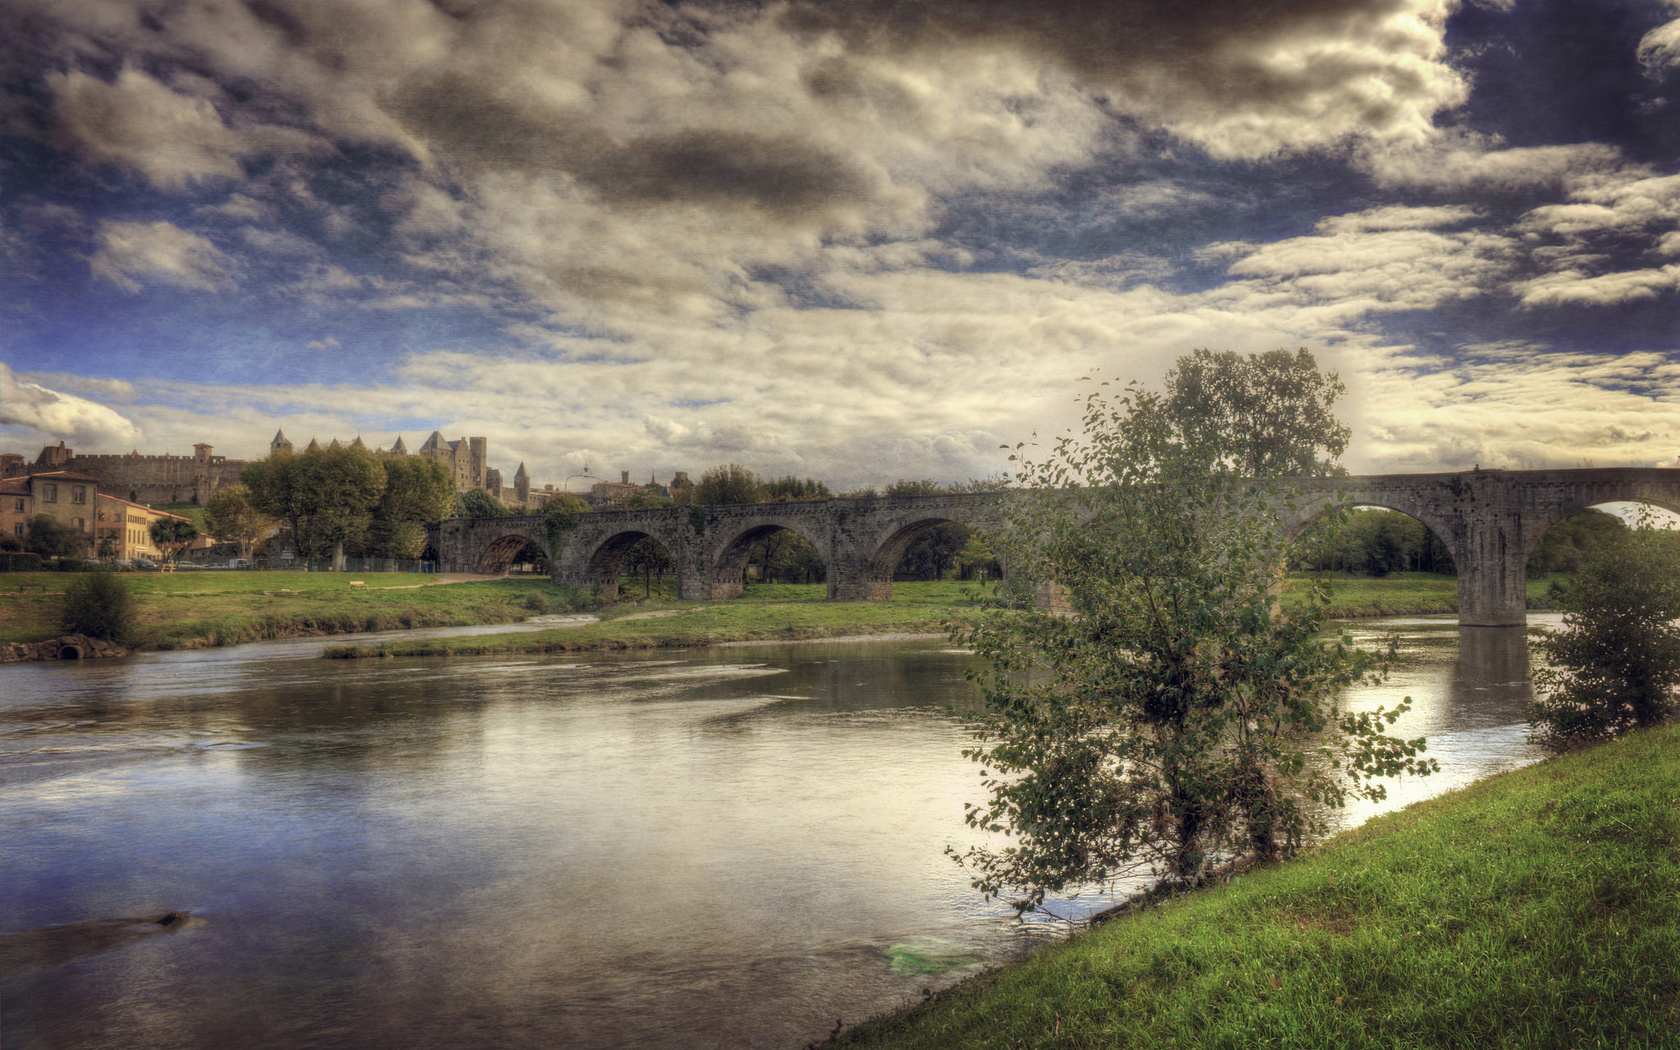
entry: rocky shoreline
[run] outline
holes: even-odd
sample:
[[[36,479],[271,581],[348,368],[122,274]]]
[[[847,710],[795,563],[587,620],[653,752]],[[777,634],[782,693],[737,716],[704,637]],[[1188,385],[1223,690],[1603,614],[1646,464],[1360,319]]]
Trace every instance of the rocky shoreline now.
[[[0,664],[24,662],[117,657],[129,655],[130,650],[111,642],[92,638],[78,633],[34,643],[7,643],[0,646]]]

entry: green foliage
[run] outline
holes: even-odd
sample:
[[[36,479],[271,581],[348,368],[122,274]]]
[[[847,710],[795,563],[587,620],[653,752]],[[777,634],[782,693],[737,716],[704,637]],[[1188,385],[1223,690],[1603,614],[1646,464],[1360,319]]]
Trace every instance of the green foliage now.
[[[1599,741],[1670,720],[1680,711],[1680,531],[1653,528],[1648,521],[1641,528],[1610,531],[1569,587],[1555,593],[1554,600],[1565,614],[1561,632],[1535,628],[1535,646],[1548,665],[1534,672],[1537,695],[1530,721],[1533,739],[1554,752]]]
[[[938,580],[943,578],[946,572],[955,566],[958,556],[969,542],[970,532],[966,526],[955,522],[943,522],[923,530],[914,537],[906,548],[894,571],[894,579]]]
[[[71,525],[44,514],[38,514],[29,521],[24,539],[24,550],[45,557],[74,557],[82,554],[86,548],[86,539],[83,533]]]
[[[1386,575],[1397,572],[1423,572],[1454,573],[1456,569],[1450,551],[1421,521],[1398,511],[1363,509],[1354,512],[1343,521],[1332,521],[1329,528],[1313,528],[1299,542],[1295,565],[1306,569]]]
[[[18,537],[10,533],[0,535],[0,552],[10,553],[17,552],[21,552],[24,548],[22,540]]]
[[[1281,349],[1244,357],[1233,352],[1214,353],[1202,348],[1180,358],[1165,378],[1165,415],[1177,442],[1188,448],[1200,448],[1217,457],[1222,465],[1248,477],[1286,477],[1347,473],[1336,461],[1346,448],[1352,430],[1334,417],[1333,406],[1346,389],[1335,373],[1320,373],[1314,356],[1304,348],[1292,352]]]
[[[301,453],[277,452],[266,459],[252,462],[241,470],[241,481],[249,490],[251,504],[261,511],[288,523],[299,555],[322,555],[338,547],[357,548],[365,543],[374,512],[386,489],[386,471],[380,460],[367,450],[353,447],[313,447]]]
[[[258,510],[252,502],[250,490],[244,484],[220,487],[207,501],[203,510],[206,531],[220,539],[238,544],[242,556],[249,556],[256,542],[273,529],[278,522],[275,518]]]
[[[929,479],[914,480],[900,479],[888,485],[885,490],[884,495],[889,498],[896,497],[940,495],[945,493],[944,487]]]
[[[647,582],[644,594],[652,596],[652,577],[657,576],[662,580],[665,573],[675,568],[675,563],[666,547],[655,538],[648,536],[638,541],[625,551],[621,563],[623,570],[635,575],[642,575]]]
[[[760,580],[765,582],[802,583],[806,584],[826,579],[826,565],[817,549],[796,532],[788,529],[781,529],[769,535],[757,545],[748,562],[758,567]]]
[[[1293,853],[1323,828],[1324,812],[1355,795],[1381,798],[1379,777],[1431,771],[1420,740],[1400,740],[1382,732],[1403,710],[1347,715],[1337,701],[1344,686],[1382,673],[1382,659],[1356,650],[1349,636],[1323,639],[1329,593],[1315,586],[1284,611],[1271,593],[1290,552],[1278,519],[1291,494],[1275,483],[1248,479],[1250,435],[1240,428],[1224,448],[1200,421],[1188,428],[1168,398],[1133,386],[1116,398],[1097,391],[1086,400],[1084,438],[1063,437],[1041,464],[1020,460],[1019,488],[994,545],[1024,579],[1061,588],[1073,614],[1034,607],[1007,621],[984,621],[958,635],[991,665],[981,678],[990,714],[975,729],[980,745],[967,753],[984,767],[990,801],[969,810],[970,825],[1015,839],[1004,848],[975,847],[962,856],[987,896],[1017,889],[1016,907],[1029,908],[1067,886],[1143,872],[1188,884],[1199,883],[1218,864],[1242,853],[1269,859]]]
[[[790,474],[766,483],[764,487],[767,499],[772,502],[789,501],[808,501],[832,499],[832,493],[824,482],[809,477],[802,479]]]
[[[485,490],[474,488],[461,493],[454,497],[449,516],[479,519],[496,518],[508,516],[513,512]]]
[[[377,506],[371,513],[366,552],[377,556],[407,559],[420,557],[426,545],[426,525],[446,517],[454,500],[455,488],[452,473],[441,461],[423,456],[388,457],[380,461],[385,473],[385,485]]]
[[[1548,530],[1527,563],[1527,577],[1535,578],[1552,573],[1575,573],[1603,547],[1628,528],[1620,517],[1589,508],[1568,517]]]
[[[733,463],[706,470],[695,487],[693,503],[698,506],[759,503],[765,501],[765,488],[761,479],[756,473],[738,464]]]
[[[98,571],[81,574],[66,587],[60,620],[61,629],[68,634],[83,634],[93,638],[121,642],[127,639],[133,627],[133,599],[122,579],[114,572]]]
[[[556,558],[564,547],[567,535],[576,527],[578,515],[589,512],[589,507],[581,498],[563,493],[552,497],[543,504],[542,517],[546,536],[550,548]]]
[[[197,527],[191,522],[177,517],[171,517],[153,521],[148,528],[152,542],[164,552],[166,559],[173,561],[178,559],[181,553],[199,534]]]
[[[624,509],[633,510],[656,509],[675,505],[673,501],[654,488],[643,487],[636,490],[623,504]]]

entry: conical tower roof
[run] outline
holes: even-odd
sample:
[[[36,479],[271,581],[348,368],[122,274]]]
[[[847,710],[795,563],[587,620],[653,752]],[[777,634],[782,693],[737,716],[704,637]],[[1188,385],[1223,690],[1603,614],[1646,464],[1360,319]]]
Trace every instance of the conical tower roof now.
[[[401,436],[399,435],[389,449],[390,452],[396,454],[406,454],[407,451]]]
[[[515,473],[515,478],[528,477],[528,475],[523,461],[521,461]]]
[[[318,442],[313,436],[309,444],[306,448],[306,451],[319,451],[321,447]]]
[[[358,434],[351,443],[350,448],[365,449],[365,445],[360,435]]]

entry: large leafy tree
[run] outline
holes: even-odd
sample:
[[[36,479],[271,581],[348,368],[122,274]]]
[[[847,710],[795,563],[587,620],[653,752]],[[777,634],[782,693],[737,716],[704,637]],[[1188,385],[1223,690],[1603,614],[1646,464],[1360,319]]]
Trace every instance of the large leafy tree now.
[[[149,533],[153,542],[164,554],[166,561],[177,561],[186,548],[199,534],[196,526],[191,521],[178,517],[173,516],[153,521],[149,527]]]
[[[758,474],[741,465],[731,463],[706,470],[696,485],[692,503],[697,506],[709,506],[765,502],[766,497],[765,486]]]
[[[1166,377],[1163,421],[1175,442],[1218,461],[1221,465],[1251,477],[1309,476],[1347,473],[1336,461],[1346,448],[1352,431],[1334,416],[1334,404],[1346,391],[1335,372],[1322,373],[1309,350],[1278,350],[1248,355],[1199,349],[1180,359]]]
[[[1680,714],[1680,530],[1655,528],[1648,518],[1640,528],[1607,531],[1577,576],[1552,599],[1564,612],[1563,630],[1535,629],[1536,647],[1547,664],[1533,674],[1538,693],[1530,721],[1534,739],[1554,752],[1609,739],[1628,731],[1665,722]]]
[[[476,488],[465,491],[454,497],[449,513],[451,517],[462,517],[478,519],[504,517],[512,514],[509,509],[486,490]]]
[[[440,460],[418,456],[387,457],[382,463],[385,473],[385,487],[373,516],[369,546],[375,554],[387,557],[410,559],[419,557],[425,547],[427,523],[438,521],[447,516],[455,495],[454,479],[449,469]]]
[[[301,453],[277,452],[266,459],[249,463],[241,472],[241,482],[249,489],[251,503],[258,509],[288,523],[300,554],[342,553],[345,548],[363,544],[386,485],[386,472],[380,460],[362,448],[333,446],[326,448],[313,447]]]
[[[269,533],[277,524],[276,518],[259,510],[252,501],[250,490],[244,484],[220,487],[206,502],[204,510],[206,530],[220,539],[236,543],[242,556],[249,557],[256,542]]]
[[[1343,687],[1382,671],[1382,657],[1357,651],[1348,635],[1323,635],[1328,594],[1316,589],[1285,613],[1276,604],[1272,587],[1290,549],[1277,519],[1288,490],[1252,477],[1245,433],[1186,425],[1169,397],[1133,386],[1117,397],[1098,389],[1085,403],[1085,436],[1062,438],[1042,461],[1021,460],[1006,525],[994,539],[1015,572],[1061,589],[1073,614],[1036,607],[959,632],[991,668],[981,676],[989,709],[970,755],[984,765],[989,800],[968,813],[971,825],[1010,836],[1006,845],[975,847],[962,856],[987,895],[1012,892],[1023,909],[1066,887],[1143,873],[1193,885],[1239,854],[1274,859],[1298,850],[1323,824],[1323,812],[1355,795],[1382,798],[1381,776],[1432,769],[1419,755],[1424,745],[1384,734],[1401,711],[1348,713],[1337,702]],[[1272,456],[1274,470],[1299,463],[1298,457]]]

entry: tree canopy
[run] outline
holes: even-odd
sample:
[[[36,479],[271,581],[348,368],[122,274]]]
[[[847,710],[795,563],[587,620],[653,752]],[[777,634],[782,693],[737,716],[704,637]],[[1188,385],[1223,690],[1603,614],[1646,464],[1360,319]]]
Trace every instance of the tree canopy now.
[[[1163,418],[1177,445],[1251,477],[1305,476],[1347,473],[1336,461],[1347,447],[1352,430],[1333,415],[1334,404],[1346,391],[1335,372],[1321,373],[1313,353],[1303,348],[1293,352],[1282,349],[1251,355],[1197,349],[1180,359],[1166,376]]]
[[[276,518],[259,510],[252,501],[250,489],[243,485],[230,485],[218,489],[205,504],[204,513],[206,530],[216,538],[238,544],[242,557],[250,555],[256,543],[271,531],[277,523]]]
[[[732,504],[746,504],[764,502],[766,497],[765,487],[759,475],[743,466],[732,463],[711,468],[703,473],[694,490],[693,504],[697,506],[712,506]]]
[[[984,766],[990,801],[969,811],[971,825],[1011,836],[1004,848],[975,847],[961,856],[987,895],[1015,891],[1017,907],[1033,907],[1061,888],[1139,873],[1195,884],[1241,853],[1269,860],[1299,850],[1323,824],[1323,812],[1355,795],[1382,798],[1381,776],[1430,771],[1421,740],[1400,740],[1382,732],[1403,710],[1346,712],[1337,700],[1345,685],[1382,673],[1382,656],[1357,651],[1348,635],[1322,637],[1329,594],[1317,588],[1286,613],[1273,600],[1277,573],[1291,551],[1278,517],[1289,490],[1250,478],[1256,466],[1299,465],[1310,449],[1256,451],[1253,434],[1277,431],[1260,406],[1273,404],[1262,390],[1252,404],[1234,394],[1218,425],[1200,411],[1186,419],[1181,382],[1163,395],[1133,385],[1115,396],[1099,389],[1086,399],[1083,436],[1066,436],[1037,462],[1018,445],[1018,486],[993,545],[1019,575],[1064,595],[1071,616],[1035,602],[1012,618],[985,620],[957,635],[988,662],[981,679],[988,707],[970,755]],[[1179,377],[1208,362],[1194,354],[1179,361]]]
[[[30,519],[23,542],[24,550],[47,557],[79,557],[85,553],[87,544],[84,534],[73,526],[45,514],[39,514]]]

